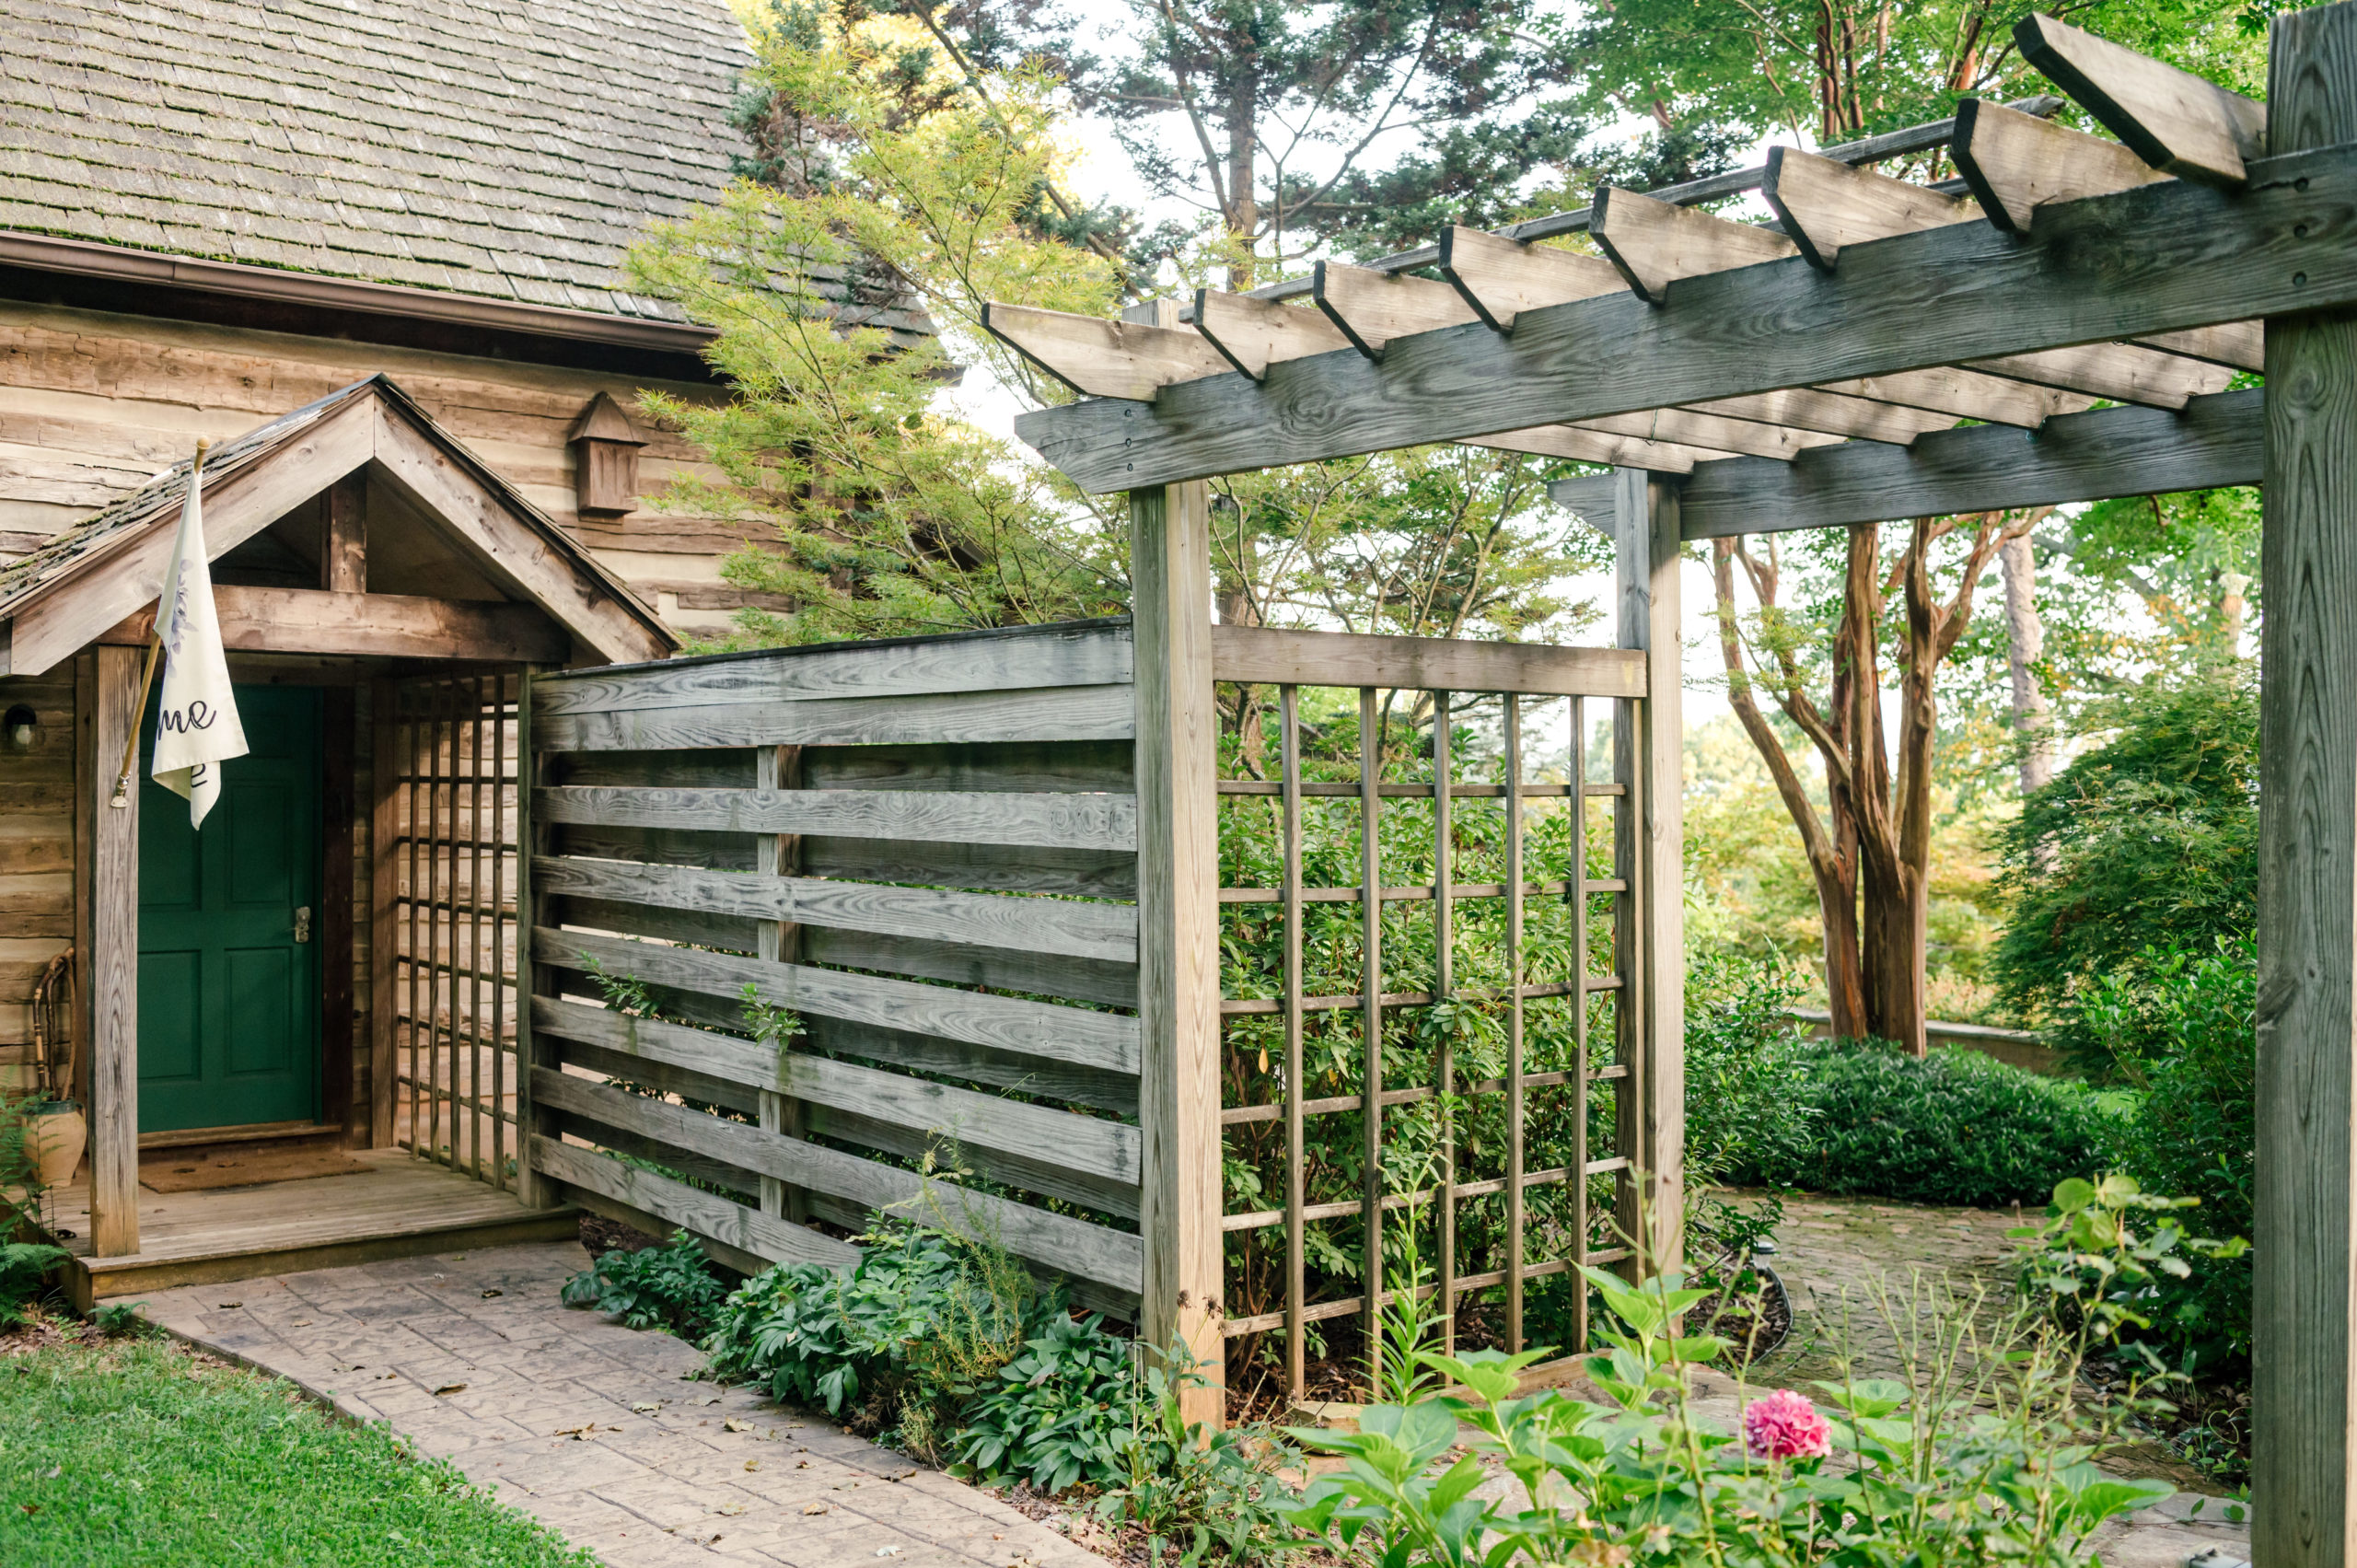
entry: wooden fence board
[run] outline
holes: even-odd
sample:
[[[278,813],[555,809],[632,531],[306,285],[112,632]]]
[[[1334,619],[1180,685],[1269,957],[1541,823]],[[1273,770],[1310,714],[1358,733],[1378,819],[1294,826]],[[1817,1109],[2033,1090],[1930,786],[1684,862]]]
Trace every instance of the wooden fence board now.
[[[965,746],[917,745],[807,748],[802,754],[803,787],[978,791],[1132,793],[1134,778],[1133,746],[1126,740],[985,742]],[[714,782],[749,783],[749,770],[743,780]]]
[[[530,1140],[531,1156],[537,1169],[545,1176],[614,1200],[737,1249],[777,1261],[810,1261],[839,1270],[850,1268],[859,1256],[855,1248],[807,1227],[763,1215],[718,1196],[589,1150],[577,1148],[537,1133]]]
[[[536,720],[536,744],[554,751],[725,748],[769,745],[852,745],[1128,738],[1133,733],[1134,714],[1127,684],[987,693],[758,703],[613,713],[557,714]]]
[[[551,785],[692,788],[752,787],[756,777],[754,752],[750,748],[704,750],[601,751],[553,754],[546,759],[540,783]],[[541,738],[536,725],[535,744]]]
[[[995,1233],[1001,1242],[1020,1256],[1133,1293],[1138,1287],[1144,1249],[1138,1237],[991,1195],[927,1181],[919,1174],[744,1123],[712,1117],[668,1102],[637,1097],[581,1078],[539,1067],[533,1080],[541,1102],[744,1169],[848,1199],[867,1211],[893,1209],[935,1222],[966,1220],[977,1229]]]
[[[1044,953],[1135,962],[1135,907],[796,877],[723,873],[686,867],[549,857],[535,862],[541,891],[757,920],[780,920],[818,926]]]
[[[1004,635],[929,639],[774,650],[758,656],[688,661],[623,670],[579,672],[544,678],[538,716],[741,703],[939,694],[1127,683],[1131,678],[1131,643],[1127,627],[1058,626]]]
[[[1626,650],[1471,642],[1451,639],[1290,631],[1215,623],[1211,635],[1213,674],[1218,680],[1351,687],[1372,685],[1397,689],[1620,697],[1643,694],[1644,656]]]
[[[554,925],[620,934],[749,954],[759,949],[758,923],[742,917],[611,900],[556,895],[542,905],[542,920]]]
[[[537,998],[532,1014],[536,1028],[613,1051],[792,1096],[817,1104],[900,1123],[930,1135],[946,1132],[957,1142],[1067,1165],[1074,1170],[1132,1186],[1140,1179],[1137,1129],[1103,1118],[1090,1117],[796,1051],[781,1052],[772,1045],[690,1027]]]
[[[755,867],[755,845],[752,834],[731,835],[682,830],[656,830],[572,824],[549,826],[550,848],[559,854],[593,858],[697,866],[716,870],[749,872]]]
[[[808,1041],[816,1048],[908,1069],[1133,1116],[1137,1109],[1137,1085],[1135,1077],[997,1051],[971,1043],[814,1015],[805,1020]]]
[[[1130,852],[970,844],[944,844],[899,840],[858,840],[807,834],[802,841],[804,872],[845,879],[1133,900],[1137,889],[1135,855]],[[616,858],[663,858],[658,856],[622,855]]]
[[[836,967],[868,970],[1076,1002],[1091,1002],[1129,1009],[1137,1005],[1137,964],[812,926],[804,929],[806,960]]]
[[[1014,1052],[1133,1074],[1138,1070],[1138,1028],[1133,1017],[931,985],[535,926],[533,952],[537,962],[582,970],[593,957],[610,973],[734,998],[752,985],[766,1004],[886,1027],[915,1029]]]
[[[1136,848],[1136,808],[1133,796],[842,790],[690,790],[562,787],[538,791],[534,805],[537,819],[556,824],[726,833],[791,833],[895,840],[1127,851]]]

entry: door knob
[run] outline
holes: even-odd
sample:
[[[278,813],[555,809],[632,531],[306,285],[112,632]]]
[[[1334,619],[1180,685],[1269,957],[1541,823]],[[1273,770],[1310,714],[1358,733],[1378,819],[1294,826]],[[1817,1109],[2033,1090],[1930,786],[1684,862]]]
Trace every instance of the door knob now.
[[[297,907],[295,913],[294,941],[298,944],[308,943],[310,939],[313,912],[310,906]]]

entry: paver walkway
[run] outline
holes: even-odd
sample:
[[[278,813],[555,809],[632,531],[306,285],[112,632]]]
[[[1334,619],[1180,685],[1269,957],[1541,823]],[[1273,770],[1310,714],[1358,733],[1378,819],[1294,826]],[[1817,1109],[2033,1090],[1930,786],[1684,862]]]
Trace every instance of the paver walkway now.
[[[301,1385],[356,1420],[383,1422],[618,1568],[786,1562],[797,1568],[1104,1568],[1104,1561],[978,1490],[743,1389],[685,1379],[703,1364],[700,1352],[666,1333],[631,1331],[593,1312],[562,1307],[560,1286],[589,1260],[575,1242],[495,1249],[164,1292],[146,1299],[145,1315],[179,1336]]]

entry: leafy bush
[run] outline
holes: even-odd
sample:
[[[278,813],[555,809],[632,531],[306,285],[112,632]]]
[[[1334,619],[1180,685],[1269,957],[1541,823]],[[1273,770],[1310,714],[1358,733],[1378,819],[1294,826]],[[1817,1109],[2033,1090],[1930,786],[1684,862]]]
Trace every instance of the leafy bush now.
[[[2254,929],[2257,872],[2258,713],[2255,685],[2242,666],[2211,667],[2137,691],[2096,721],[2116,729],[2112,740],[2074,759],[2049,785],[2029,795],[2003,842],[2003,883],[2014,905],[1991,963],[2003,999],[2023,1016],[2051,1021],[2050,1041],[2099,1072],[2106,1067],[2101,1042],[2081,1027],[2074,997],[2103,976],[2131,972],[2146,951],[2206,951],[2213,941]]]
[[[1770,1152],[1792,1146],[1806,1138],[1811,1109],[1805,1098],[1805,1037],[1788,1014],[1801,989],[1772,963],[1738,955],[1697,956],[1689,962],[1685,1017],[1686,1106],[1685,1163],[1689,1181],[1698,1186],[1723,1179],[1736,1169],[1756,1167]]]
[[[1800,1048],[1808,1132],[1800,1141],[1759,1149],[1737,1175],[1765,1184],[1933,1202],[1991,1206],[2038,1200],[2071,1173],[2096,1168],[2112,1133],[2111,1118],[2097,1093],[2074,1081],[2040,1077],[1972,1051],[1938,1049],[1921,1060],[1884,1045],[1812,1041]]]
[[[778,1400],[819,1407],[877,1432],[893,1426],[919,1457],[935,1458],[938,1432],[969,1394],[1023,1349],[1036,1292],[1021,1266],[988,1237],[978,1239],[895,1219],[870,1235],[858,1264],[840,1275],[816,1264],[782,1264],[752,1279],[724,1304],[704,1343],[716,1376],[760,1383]]]
[[[2150,1188],[2199,1198],[2203,1228],[2222,1235],[2251,1234],[2255,1183],[2256,940],[2245,935],[2220,939],[2207,951],[2147,950],[2129,972],[2100,978],[2077,1005],[2080,1026],[2138,1092],[2134,1109],[2112,1129],[2112,1162]],[[2249,1260],[2239,1256],[2198,1262],[2188,1280],[2164,1282],[2151,1336],[2205,1367],[2247,1356],[2251,1324]]]
[[[29,1144],[29,1128],[25,1109],[36,1098],[0,1095],[0,1328],[13,1328],[26,1321],[43,1289],[46,1274],[69,1260],[67,1250],[46,1243],[18,1240],[20,1234],[38,1233],[40,1186],[36,1161]]]
[[[1213,1430],[1184,1421],[1178,1391],[1196,1378],[1182,1344],[1172,1352],[1173,1370],[1144,1368],[1144,1397],[1129,1402],[1130,1424],[1120,1450],[1125,1473],[1096,1505],[1098,1519],[1125,1535],[1144,1538],[1146,1562],[1160,1563],[1167,1547],[1177,1547],[1179,1568],[1213,1562],[1242,1565],[1282,1561],[1306,1544],[1289,1527],[1300,1497],[1280,1476],[1281,1469],[1299,1467],[1300,1454],[1262,1428],[1241,1426]]]
[[[2096,1406],[2080,1401],[2077,1376],[2087,1355],[2136,1318],[2134,1298],[2193,1249],[2172,1223],[2143,1216],[2177,1206],[2118,1180],[2065,1183],[2046,1225],[2026,1230],[2029,1293],[1978,1334],[1947,1327],[1974,1318],[1975,1302],[1910,1298],[1892,1314],[1908,1378],[1817,1385],[1839,1411],[1829,1418],[1794,1390],[1779,1390],[1745,1410],[1740,1436],[1714,1432],[1695,1409],[1689,1368],[1724,1352],[1723,1341],[1681,1333],[1678,1319],[1704,1296],[1670,1275],[1634,1287],[1601,1271],[1586,1271],[1620,1328],[1604,1332],[1611,1351],[1586,1363],[1589,1379],[1609,1402],[1591,1404],[1553,1390],[1513,1398],[1515,1374],[1550,1351],[1427,1358],[1473,1396],[1368,1409],[1356,1433],[1296,1432],[1304,1444],[1344,1456],[1346,1468],[1315,1481],[1293,1519],[1313,1536],[1334,1530],[1364,1558],[1395,1568],[1664,1562],[1794,1568],[1806,1564],[1965,1562],[2067,1568],[2106,1520],[2167,1498],[2165,1482],[2114,1479],[2094,1461],[2160,1405],[2144,1381]],[[1524,1507],[1476,1497],[1492,1459],[1520,1481]],[[1462,1440],[1462,1423],[1478,1433],[1452,1467],[1440,1464]],[[1922,1307],[1937,1317],[1939,1331],[1913,1331]]]
[[[1105,1331],[1097,1315],[1079,1321],[1059,1309],[994,1377],[983,1382],[961,1412],[961,1429],[948,1446],[962,1469],[982,1481],[1024,1479],[1036,1490],[1053,1494],[1081,1484],[1102,1488],[1124,1479],[1122,1439],[1131,1421],[1136,1379],[1131,1342]]]
[[[727,1295],[727,1286],[713,1271],[701,1246],[683,1230],[668,1244],[640,1250],[610,1252],[564,1284],[561,1298],[570,1306],[593,1306],[635,1330],[660,1328],[691,1340],[706,1333]]]

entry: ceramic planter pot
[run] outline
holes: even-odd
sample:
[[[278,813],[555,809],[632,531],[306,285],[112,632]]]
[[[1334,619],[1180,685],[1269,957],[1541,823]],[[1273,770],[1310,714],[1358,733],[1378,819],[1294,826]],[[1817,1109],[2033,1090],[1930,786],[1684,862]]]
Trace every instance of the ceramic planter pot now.
[[[67,1184],[80,1161],[87,1144],[87,1128],[86,1116],[76,1101],[43,1101],[22,1107],[28,1152],[33,1157],[40,1185],[52,1189]]]

